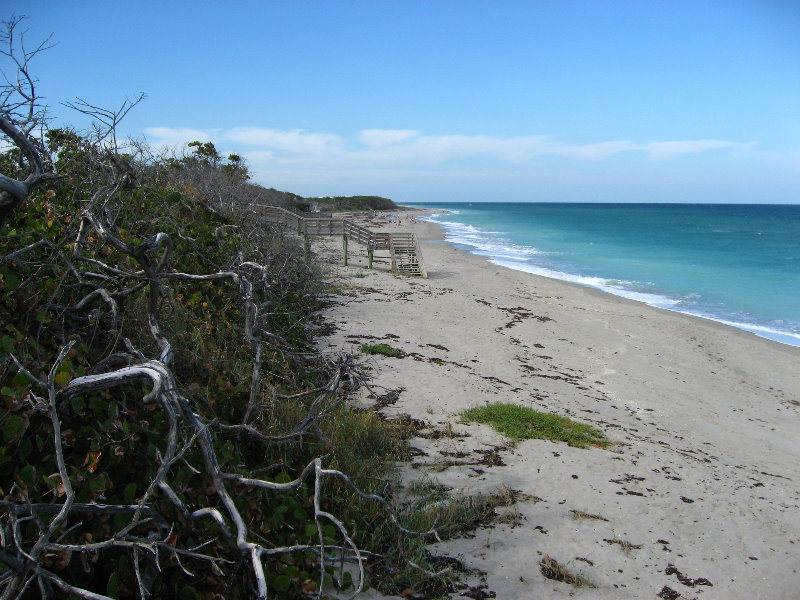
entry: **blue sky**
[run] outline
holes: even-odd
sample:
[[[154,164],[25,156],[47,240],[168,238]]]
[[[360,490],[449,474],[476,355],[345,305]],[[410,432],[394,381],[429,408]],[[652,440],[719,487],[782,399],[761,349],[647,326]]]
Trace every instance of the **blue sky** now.
[[[189,140],[212,140],[223,153],[236,152],[246,157],[257,183],[306,195],[376,194],[401,202],[496,201],[800,202],[800,3],[792,0],[551,1],[280,1],[3,1],[2,15],[27,15],[28,41],[35,42],[52,32],[57,46],[36,58],[33,67],[55,123],[87,127],[82,117],[59,104],[77,97],[111,108],[142,91],[148,96],[122,123],[122,133],[178,150]]]

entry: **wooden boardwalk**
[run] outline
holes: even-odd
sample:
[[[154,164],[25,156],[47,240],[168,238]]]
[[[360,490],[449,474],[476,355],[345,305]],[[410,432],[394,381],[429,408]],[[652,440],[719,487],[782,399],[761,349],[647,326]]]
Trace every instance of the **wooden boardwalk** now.
[[[279,207],[260,205],[253,206],[259,216],[268,222],[279,223],[307,238],[314,235],[343,236],[344,264],[347,265],[347,249],[349,240],[368,247],[369,267],[372,268],[373,254],[375,250],[389,250],[391,258],[391,271],[400,274],[428,278],[423,263],[421,249],[415,233],[411,232],[391,232],[375,231],[361,225],[350,219],[329,217],[312,217],[307,214]]]

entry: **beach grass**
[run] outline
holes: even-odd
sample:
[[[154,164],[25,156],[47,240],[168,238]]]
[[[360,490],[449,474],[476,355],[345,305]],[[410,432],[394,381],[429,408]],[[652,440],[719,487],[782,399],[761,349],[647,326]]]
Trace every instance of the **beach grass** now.
[[[519,521],[519,512],[511,509],[516,502],[533,498],[504,486],[492,493],[475,495],[450,494],[452,489],[427,476],[410,483],[407,488],[409,499],[396,507],[397,518],[404,528],[424,534],[399,540],[394,524],[383,522],[377,523],[370,533],[369,547],[383,549],[385,555],[376,555],[369,573],[370,584],[385,594],[424,598],[444,598],[455,592],[459,572],[469,572],[469,567],[459,558],[433,554],[427,545],[437,539],[442,541],[466,535],[478,528]],[[434,577],[429,576],[433,572],[438,574]]]
[[[543,575],[549,579],[569,584],[575,587],[585,587],[596,588],[594,584],[581,574],[576,574],[572,572],[564,565],[545,554],[543,558],[540,562],[540,570]]]
[[[469,409],[461,413],[462,421],[467,422],[476,422],[490,425],[516,442],[528,439],[545,439],[565,442],[572,447],[584,448],[593,445],[603,447],[608,444],[608,440],[602,432],[589,425],[577,422],[565,417],[550,413],[544,413],[527,407],[504,403],[493,403]]]
[[[577,510],[570,510],[573,519],[578,520],[583,519],[604,521],[608,522],[608,519],[600,515],[595,514]]]
[[[604,539],[605,542],[610,545],[615,544],[619,546],[626,555],[630,555],[631,550],[643,548],[641,544],[634,544],[625,540],[615,538],[613,539]]]
[[[391,357],[400,357],[405,355],[405,353],[402,349],[395,348],[386,344],[379,343],[377,344],[362,344],[360,347],[361,351],[367,354],[375,355],[376,354]]]

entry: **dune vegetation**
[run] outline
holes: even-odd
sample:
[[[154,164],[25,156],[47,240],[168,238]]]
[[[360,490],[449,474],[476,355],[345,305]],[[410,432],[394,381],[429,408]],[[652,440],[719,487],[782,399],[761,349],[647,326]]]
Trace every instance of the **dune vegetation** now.
[[[313,333],[323,306],[324,274],[300,240],[259,219],[256,204],[295,206],[300,197],[250,183],[246,162],[236,155],[221,156],[211,142],[193,142],[182,156],[156,155],[146,144],[117,140],[117,125],[143,96],[109,110],[76,100],[72,107],[93,119],[94,127],[85,133],[46,121],[29,64],[47,43],[28,53],[13,35],[20,19],[5,24],[6,78],[0,109],[0,130],[7,145],[0,157],[0,486],[0,590],[3,597],[168,598],[300,597],[338,589],[354,591],[372,585],[396,594],[405,589],[444,591],[449,583],[426,548],[437,513],[397,501],[394,461],[405,457],[407,429],[346,404],[347,396],[361,385],[360,369],[352,355],[322,356],[313,349]],[[424,533],[416,535],[404,526],[410,522]]]

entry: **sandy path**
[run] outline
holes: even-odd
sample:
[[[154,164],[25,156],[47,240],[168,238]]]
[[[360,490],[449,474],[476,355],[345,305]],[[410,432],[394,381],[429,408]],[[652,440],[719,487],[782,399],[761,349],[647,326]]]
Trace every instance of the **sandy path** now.
[[[323,348],[357,351],[363,341],[380,341],[407,351],[405,359],[370,357],[374,385],[390,390],[402,389],[397,402],[383,409],[388,415],[403,413],[464,435],[411,442],[427,454],[405,469],[410,480],[426,473],[464,493],[493,490],[504,484],[542,500],[517,503],[522,522],[478,531],[476,536],[447,542],[440,550],[451,555],[463,554],[468,565],[485,572],[485,584],[501,598],[645,598],[670,597],[664,586],[686,598],[800,598],[800,348],[787,347],[713,322],[656,309],[590,289],[498,267],[441,242],[441,229],[430,223],[410,223],[405,216],[399,230],[415,229],[422,238],[428,280],[389,275],[385,256],[368,272],[364,250],[350,246],[350,267],[337,269],[350,285],[325,314],[338,330],[319,344]],[[485,455],[474,452],[508,445],[488,426],[459,424],[457,415],[462,409],[495,401],[511,402],[564,415],[598,426],[614,443],[610,449],[575,449],[559,442],[528,441],[498,452],[504,466],[473,465],[436,467],[456,453],[469,453],[462,461],[475,462]],[[545,578],[537,566],[544,553],[586,576],[597,588],[577,588]],[[572,511],[583,511],[606,519],[574,519]],[[626,550],[614,539],[640,546]]]

